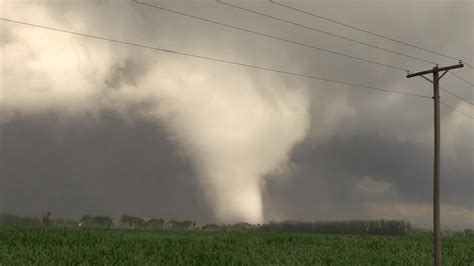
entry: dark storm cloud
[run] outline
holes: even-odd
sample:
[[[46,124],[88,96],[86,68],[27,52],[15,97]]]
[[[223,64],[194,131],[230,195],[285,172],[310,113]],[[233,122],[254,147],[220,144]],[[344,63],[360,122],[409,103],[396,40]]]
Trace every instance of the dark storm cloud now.
[[[432,199],[432,148],[412,141],[401,141],[395,138],[382,136],[375,134],[352,135],[354,136],[335,135],[326,142],[318,145],[307,144],[298,146],[293,156],[293,161],[296,165],[292,180],[286,183],[274,182],[269,183],[269,189],[274,205],[284,206],[279,208],[279,215],[286,218],[297,217],[308,220],[323,219],[363,219],[371,212],[363,204],[370,203],[430,204]],[[442,182],[443,204],[463,206],[472,211],[474,181],[472,180],[473,172],[473,166],[468,163],[447,158],[442,165]],[[368,180],[377,186],[364,190],[359,189]],[[464,221],[467,225],[470,221]]]
[[[65,121],[52,114],[18,118],[2,125],[2,152],[0,156],[2,175],[0,190],[2,211],[37,214],[49,210],[58,215],[77,216],[87,213],[118,215],[122,213],[173,218],[191,218],[205,221],[209,220],[207,209],[199,200],[198,192],[189,162],[179,154],[174,143],[167,138],[160,126],[154,122],[140,121],[128,122],[109,111],[102,111],[99,122],[91,122],[81,118],[74,121]],[[292,179],[287,183],[271,182],[268,191],[275,204],[281,205],[282,217],[304,219],[335,219],[362,218],[367,214],[362,204],[368,201],[382,202],[429,203],[431,199],[431,149],[410,141],[403,142],[393,138],[374,135],[356,135],[352,136],[335,136],[326,143],[318,145],[307,143],[298,146],[293,156],[295,166]],[[443,202],[467,206],[472,202],[472,166],[466,168],[459,162],[449,160],[443,166]],[[357,184],[366,177],[392,184],[396,193],[368,194],[356,190]]]
[[[315,189],[317,195],[319,191],[328,191],[329,195],[338,198],[345,197],[349,201],[356,200],[354,193],[354,184],[365,177],[369,177],[377,181],[383,181],[394,185],[400,200],[407,202],[430,202],[432,190],[432,152],[431,148],[412,141],[402,141],[389,137],[384,137],[374,134],[365,134],[350,136],[335,136],[326,143],[310,147],[300,146],[294,154],[294,162],[299,166],[295,174],[295,180],[303,180],[320,179],[328,181],[324,186],[303,186],[309,189]],[[472,200],[472,189],[473,181],[470,177],[472,173],[472,166],[465,167],[464,162],[448,160],[444,161],[443,167],[444,185],[444,202],[454,204],[469,204]],[[340,189],[339,193],[333,193],[327,190],[329,186],[335,189]]]
[[[151,99],[126,106],[127,119],[106,108],[95,114],[73,119],[56,114],[18,115],[0,126],[0,210],[29,214],[50,210],[60,215],[78,215],[86,213],[118,215],[122,213],[169,218],[189,218],[203,221],[212,219],[208,208],[202,205],[189,162],[180,155],[178,148],[156,121],[143,120],[139,114],[151,109],[157,103]],[[269,181],[265,204],[281,218],[296,219],[365,218],[369,213],[364,202],[430,203],[431,199],[432,153],[431,139],[432,109],[430,100],[392,96],[355,88],[349,88],[283,76],[284,84],[307,87],[312,91],[311,126],[309,138],[296,148],[292,157],[294,165],[291,177],[284,183]],[[44,6],[50,15],[62,23],[61,28],[75,27],[79,17],[87,32],[157,46],[298,72],[392,89],[430,95],[430,85],[422,81],[406,80],[403,74],[285,44],[211,24],[139,6],[128,1],[100,1],[81,3],[77,1],[46,1]],[[464,2],[431,4],[427,2],[408,3],[398,1],[386,3],[343,1],[298,1],[299,7],[318,10],[331,17],[434,49],[454,51],[472,61],[472,2]],[[340,51],[418,70],[429,66],[365,49],[280,23],[216,4],[211,1],[154,1],[170,7],[205,17]],[[472,126],[451,123],[453,110],[443,108],[443,131],[443,142],[447,143],[443,150],[443,202],[458,205],[468,209],[473,208]],[[153,65],[160,64],[162,57],[158,54],[111,45],[110,49],[116,56],[125,54],[124,59],[111,65],[102,87],[119,90],[123,86],[135,86]],[[240,4],[268,13],[361,38],[359,34],[289,12],[265,3],[247,2]],[[390,189],[382,193],[368,193],[357,188],[367,178],[383,187],[388,184]],[[472,93],[451,77],[446,76],[442,84],[455,88],[457,93],[472,100]],[[248,70],[247,74],[260,86],[266,86],[263,72]],[[2,45],[15,42],[9,30],[1,30]],[[368,38],[373,43],[386,45],[404,52],[415,53],[411,50]],[[94,41],[79,39],[79,43],[84,46],[101,45]],[[443,95],[453,106],[460,102],[456,98]],[[206,70],[211,63],[201,62],[198,66]],[[453,153],[444,152],[450,147],[458,147]],[[470,73],[462,69],[461,75],[469,77]],[[444,12],[442,6],[454,12]],[[449,20],[452,24],[440,23]]]
[[[55,215],[76,217],[83,214],[103,214],[117,216],[123,213],[151,217],[196,219],[202,221],[208,216],[199,201],[192,172],[188,161],[178,154],[173,143],[168,140],[157,123],[137,120],[132,123],[125,121],[111,112],[103,111],[100,116],[100,122],[91,122],[83,118],[72,121],[64,121],[53,114],[36,115],[32,117],[22,117],[1,125],[2,137],[2,151],[0,155],[1,180],[0,193],[0,211],[22,214],[39,214],[46,211],[52,211]]]

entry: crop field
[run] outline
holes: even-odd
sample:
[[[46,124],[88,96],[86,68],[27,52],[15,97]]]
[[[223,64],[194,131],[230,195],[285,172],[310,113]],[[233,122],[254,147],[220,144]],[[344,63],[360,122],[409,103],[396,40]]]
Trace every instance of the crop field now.
[[[346,235],[249,232],[200,231],[176,231],[81,229],[47,229],[43,228],[29,229],[0,228],[0,265],[17,265],[34,264],[47,265],[66,264],[151,265],[307,265],[432,265],[432,244],[430,236],[368,236]],[[443,242],[443,265],[474,265],[474,239],[467,237],[444,237]]]

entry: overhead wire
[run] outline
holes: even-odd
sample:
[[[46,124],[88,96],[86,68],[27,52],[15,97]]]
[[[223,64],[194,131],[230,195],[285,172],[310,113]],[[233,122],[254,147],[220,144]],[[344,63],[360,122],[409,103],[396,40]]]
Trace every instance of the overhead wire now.
[[[225,2],[221,0],[216,0],[216,2],[225,5],[238,9],[266,17],[285,22],[293,25],[311,29],[315,29],[314,28],[304,25],[269,15],[242,7]],[[449,94],[469,104],[473,105],[473,103],[467,100],[451,91],[444,88],[440,88],[445,91]],[[429,61],[396,52],[397,54],[409,57],[409,58],[419,60],[430,63],[438,65],[436,62]],[[168,10],[158,6],[152,5],[134,0],[134,2],[159,9]],[[401,70],[401,68],[392,66],[391,65],[375,62],[376,64],[392,68],[393,69]],[[382,50],[391,51],[386,49],[382,48]],[[374,63],[373,61],[367,63]],[[450,75],[454,73],[449,72]],[[458,76],[454,74],[455,77],[459,77]],[[339,36],[345,39],[345,37]],[[294,42],[290,40],[286,41]],[[368,61],[363,59],[362,61]],[[316,28],[315,30],[319,32]],[[347,39],[352,41],[352,39]],[[466,81],[463,78],[462,80]],[[331,34],[333,33],[328,33]],[[376,47],[379,48],[381,47]]]
[[[315,17],[337,24],[356,30],[375,36],[389,40],[395,42],[414,48],[427,52],[457,61],[461,60],[461,59],[442,53],[416,45],[390,37],[361,28],[326,17],[310,12],[297,8],[287,5],[281,3],[274,0],[269,0],[270,3],[284,7],[295,11],[309,15]],[[464,62],[468,67],[472,68],[473,67]]]
[[[471,82],[452,72],[449,72],[450,74],[463,81],[471,86],[474,86],[474,84]],[[464,65],[467,65],[465,62]]]
[[[460,100],[465,102],[471,105],[474,105],[474,103],[456,94],[450,90],[447,89],[443,87],[440,87],[440,89],[457,98]]]
[[[324,81],[327,82],[340,84],[352,87],[358,87],[387,93],[391,93],[420,98],[431,99],[431,97],[424,95],[385,89],[337,80],[328,79],[315,76],[297,73],[266,67],[257,66],[238,62],[193,54],[167,49],[156,47],[135,43],[113,39],[105,37],[56,28],[15,20],[0,17],[0,20],[3,21],[48,30],[58,32],[94,39],[141,48],[167,53],[176,54],[184,56],[223,63],[256,69],[299,77]],[[468,118],[473,119],[472,117],[448,104],[440,102]]]
[[[454,111],[455,111],[472,120],[474,120],[474,117],[471,116],[462,111],[457,108],[453,107],[453,106],[446,103],[442,101],[440,101],[440,103],[448,107]]]
[[[465,65],[472,69],[474,69],[474,68],[471,64],[464,62]]]
[[[221,0],[216,0],[216,2],[220,4],[225,5],[252,13],[265,17],[280,21],[289,24],[305,28],[309,30],[317,32],[330,36],[348,41],[376,49],[395,54],[416,60],[435,65],[438,63],[432,61],[410,55],[392,50],[381,47],[375,45],[360,41],[340,35],[326,31],[310,26],[305,25],[284,19],[263,13],[253,10],[245,8],[225,2]],[[135,0],[133,1],[137,3],[142,3]]]
[[[453,57],[433,50],[428,49],[412,44],[390,37],[364,29],[357,27],[332,19],[313,13],[297,8],[280,3],[273,0],[269,0],[270,3],[287,8],[288,9],[295,11],[315,17],[334,23],[340,25],[372,35],[378,37],[392,41],[398,43],[430,53],[447,58],[458,61],[462,61],[464,65],[472,69],[474,68],[469,64],[458,58]],[[474,84],[455,74],[451,72],[448,73],[452,75],[469,85],[474,87]],[[220,0],[216,0],[217,2],[226,4]],[[228,4],[229,5],[238,8],[240,7],[234,5]]]
[[[376,64],[376,65],[394,69],[405,72],[409,71],[408,69],[401,67],[387,64],[359,57],[353,56],[332,50],[327,49],[308,44],[287,39],[264,33],[240,27],[209,19],[174,10],[173,10],[159,6],[141,2],[137,0],[133,0],[133,2],[144,6],[153,8],[187,17],[211,23],[226,27],[237,30],[243,31],[249,33],[254,34],[272,39],[289,43],[317,50],[336,55],[372,64]]]
[[[202,59],[210,61],[215,61],[228,64],[257,69],[283,74],[328,82],[332,83],[336,83],[348,86],[363,88],[383,92],[392,93],[430,99],[431,97],[424,95],[400,91],[391,90],[359,84],[338,80],[329,79],[321,77],[282,70],[268,67],[259,66],[212,57],[204,56],[157,47],[150,46],[142,44],[108,38],[84,33],[56,28],[15,20],[0,17],[0,20],[12,23],[59,32],[95,39],[126,45],[148,49],[162,52],[175,54]]]
[[[200,17],[190,14],[182,12],[143,2],[141,2],[138,0],[133,0],[133,2],[145,6],[161,10],[180,15],[204,21],[242,31],[255,34],[273,39],[290,43],[334,54],[365,62],[374,64],[406,72],[410,70],[399,67],[378,62],[357,57],[352,56],[338,52],[329,50],[311,45],[290,40],[259,32],[235,26],[221,22]],[[235,5],[229,4],[220,0],[216,0],[216,2],[243,10],[261,15],[268,16],[262,13],[240,7]],[[460,96],[446,89],[442,88],[441,89],[446,91],[449,94],[463,101],[472,105],[472,103],[464,99]],[[273,18],[278,19],[278,18],[271,16],[269,17]]]

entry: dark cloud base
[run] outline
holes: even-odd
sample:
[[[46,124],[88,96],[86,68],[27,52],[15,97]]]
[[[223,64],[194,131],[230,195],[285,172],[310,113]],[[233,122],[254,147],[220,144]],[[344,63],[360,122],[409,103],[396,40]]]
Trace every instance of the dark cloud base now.
[[[431,204],[432,196],[432,166],[433,160],[431,147],[410,141],[401,141],[395,138],[382,136],[375,134],[359,134],[355,135],[336,135],[323,144],[305,143],[297,147],[293,155],[293,161],[296,166],[291,180],[283,185],[279,182],[269,182],[269,189],[272,193],[272,199],[279,201],[273,205],[286,206],[283,212],[285,217],[309,220],[320,219],[364,219],[369,213],[364,204],[372,203]],[[442,200],[444,204],[452,204],[472,210],[474,181],[472,180],[473,172],[473,167],[467,167],[463,160],[455,161],[445,158],[442,168],[443,176],[442,182],[443,194]],[[358,190],[358,185],[367,178],[381,184],[389,185],[390,190],[371,193]]]
[[[209,215],[206,208],[201,205],[190,164],[184,157],[177,153],[173,143],[169,141],[157,123],[144,121],[127,122],[112,113],[102,112],[98,122],[91,122],[83,118],[70,122],[51,114],[12,120],[1,126],[0,175],[0,211],[24,214],[38,214],[48,210],[60,216],[77,216],[88,213],[93,214],[119,215],[125,213],[149,217],[206,219]]]
[[[190,162],[178,151],[177,147],[166,135],[158,122],[136,119],[132,122],[113,112],[102,111],[99,116],[92,119],[57,116],[53,114],[45,114],[26,117],[20,116],[1,125],[0,174],[0,211],[29,215],[38,215],[46,211],[51,211],[59,216],[76,217],[85,214],[103,214],[117,216],[124,213],[149,217],[161,217],[169,219],[192,219],[204,222],[213,220],[211,212],[202,199]],[[366,134],[335,136],[324,143],[317,144],[307,141],[296,148],[293,154],[294,167],[292,177],[282,183],[269,179],[268,186],[264,194],[267,218],[312,220],[319,219],[340,219],[365,218],[369,215],[364,203],[431,203],[432,161],[432,149],[413,142],[403,142],[395,138]],[[445,160],[443,167],[443,202],[472,209],[473,169],[463,162]],[[379,193],[365,193],[358,190],[357,186],[365,177],[391,186],[390,191]]]

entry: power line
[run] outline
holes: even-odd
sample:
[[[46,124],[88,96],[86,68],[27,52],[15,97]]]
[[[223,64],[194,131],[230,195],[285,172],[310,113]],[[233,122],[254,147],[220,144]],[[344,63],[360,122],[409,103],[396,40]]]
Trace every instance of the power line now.
[[[466,83],[467,85],[472,86],[474,87],[474,85],[465,79],[460,76],[450,72],[447,73],[450,74],[454,77]],[[464,65],[466,65],[465,62]]]
[[[308,26],[297,23],[277,17],[269,15],[259,12],[245,8],[239,6],[224,2],[221,0],[216,0],[217,3],[225,5],[262,16],[280,21],[293,25],[305,28],[314,31],[325,34],[342,39],[348,41],[354,42],[360,44],[387,52],[403,56],[420,61],[427,63],[434,64],[438,64],[435,62],[423,59],[395,51],[378,46],[373,45],[363,42],[352,39],[339,35]],[[465,82],[466,80],[455,75],[455,77]],[[271,0],[269,1],[273,3],[278,4],[280,3],[273,2]],[[133,1],[137,3],[142,3],[137,1]],[[307,12],[301,11],[305,14]],[[471,85],[468,81],[467,84]],[[453,57],[453,59],[457,59]],[[468,64],[464,64],[468,66]],[[149,4],[144,4],[147,5]]]
[[[117,40],[109,38],[76,32],[35,24],[14,20],[3,18],[0,17],[0,20],[4,21],[48,30],[58,32],[89,38],[112,42],[114,43],[152,50],[162,52],[175,54],[207,60],[256,69],[283,74],[299,77],[318,80],[350,86],[363,88],[383,92],[430,99],[431,97],[423,95],[398,91],[389,90],[376,87],[369,86],[329,79],[308,75],[296,73],[265,67],[256,66],[232,61],[209,57],[186,53],[172,50],[149,46],[135,43]],[[472,117],[446,103],[442,102],[441,103],[451,108],[461,114],[471,119],[474,119]]]
[[[469,68],[474,69],[474,67],[471,65],[465,62],[464,61],[464,65],[468,66]]]
[[[363,88],[383,92],[392,93],[423,98],[432,99],[429,96],[411,93],[407,92],[390,90],[377,87],[369,86],[353,83],[338,80],[334,80],[310,75],[303,74],[276,69],[268,67],[257,66],[233,61],[222,59],[204,56],[172,50],[124,41],[77,32],[29,23],[0,17],[0,20],[13,23],[59,32],[95,39],[126,45],[142,48],[163,52],[175,54],[207,60],[245,67],[256,69],[283,74],[317,80],[340,84],[348,86]]]
[[[395,66],[379,62],[374,61],[367,59],[353,56],[339,52],[307,44],[291,40],[260,32],[240,27],[235,26],[221,22],[204,18],[181,12],[173,10],[150,4],[133,0],[133,2],[141,5],[157,9],[176,14],[207,22],[215,24],[233,29],[242,31],[254,34],[272,39],[305,47],[344,57],[376,65],[394,69],[405,72],[409,70],[402,67]]]
[[[408,46],[414,48],[428,52],[451,59],[458,61],[462,59],[452,57],[452,56],[428,49],[412,44],[390,37],[364,29],[347,24],[330,18],[324,17],[320,15],[290,6],[277,2],[274,0],[269,0],[270,3],[284,7],[292,10],[312,16],[337,24],[357,30],[375,36],[382,38]],[[464,64],[472,69],[472,66],[464,62]]]
[[[474,86],[474,84],[465,79],[454,73],[449,72],[450,74],[463,81],[471,86]],[[467,64],[463,62],[465,66]]]
[[[101,37],[84,34],[69,31],[65,30],[60,31],[72,34],[81,35],[87,37],[91,37],[108,41],[135,46],[151,49],[159,50],[164,52],[175,53],[180,53],[174,51],[142,45],[119,41]],[[319,50],[320,48],[300,43],[294,42],[293,41],[280,38],[269,35],[259,33],[225,24],[197,17],[194,18],[205,20],[210,22],[215,23],[221,24],[226,26],[239,29],[272,38],[293,43],[312,48]],[[405,69],[400,68],[360,58],[354,57],[336,52],[326,50],[326,51],[351,58],[356,59],[370,63],[388,67],[399,70],[405,71]],[[451,91],[441,88],[443,90],[455,97],[469,104],[473,105],[473,103],[462,98]],[[2,18],[2,20],[18,23],[31,26],[35,26],[35,25],[27,23],[5,19]],[[175,11],[164,9],[160,7],[152,6],[152,7],[165,10],[170,12],[177,13]],[[36,25],[45,29],[56,30],[60,30],[57,29]],[[230,62],[225,62],[225,60],[216,59],[216,61],[220,61],[226,63],[232,63]],[[279,72],[282,73],[292,75],[296,73],[283,72]],[[145,3],[134,1],[134,2],[145,5],[149,5]],[[357,85],[355,84],[347,83],[344,85]],[[191,15],[183,14],[185,15],[195,17]],[[249,66],[250,65],[240,64],[242,65]],[[309,78],[309,75],[304,77]],[[211,59],[209,58],[202,58],[205,59]],[[269,69],[263,69],[266,70],[271,70]],[[329,79],[325,81],[330,81]],[[322,50],[326,49],[321,49]]]
[[[162,10],[167,11],[189,17],[194,18],[221,25],[235,29],[241,30],[263,36],[278,40],[287,42],[319,50],[325,51],[330,53],[339,55],[347,57],[382,66],[402,71],[408,71],[400,67],[394,66],[360,58],[351,56],[337,52],[331,51],[310,45],[305,44],[285,39],[262,33],[261,33],[246,29],[237,27],[219,22],[198,17],[188,14],[171,10],[154,5],[149,4],[141,2],[137,0],[132,0],[136,3]],[[274,19],[281,20],[288,23],[299,26],[306,27],[306,26],[298,24],[292,22],[268,15],[259,12],[244,8],[224,2],[221,0],[216,0],[216,2],[249,12],[253,13]],[[472,105],[470,101],[466,100],[453,92],[443,88],[440,88],[453,96]],[[435,62],[431,62],[435,64]]]
[[[441,103],[442,104],[459,113],[472,120],[474,120],[474,117],[471,116],[467,114],[452,106],[442,101],[440,101]]]
[[[270,3],[284,7],[295,11],[315,17],[334,23],[340,25],[356,30],[375,36],[395,42],[414,48],[434,54],[458,61],[462,61],[461,59],[457,58],[444,54],[412,44],[390,37],[364,29],[357,27],[332,19],[313,13],[297,8],[280,3],[273,0],[269,0]],[[455,77],[471,86],[474,86],[474,84],[455,74],[450,72],[451,75],[455,76]],[[474,68],[464,61],[463,63],[467,66],[472,69]],[[220,0],[217,1],[220,2]]]
[[[376,49],[395,54],[416,60],[435,65],[438,63],[431,61],[413,56],[395,51],[374,45],[353,39],[339,35],[329,32],[318,29],[317,28],[301,24],[284,19],[266,14],[245,8],[239,6],[224,2],[221,0],[216,0],[217,3],[225,5],[252,13],[269,18],[287,23],[293,25],[301,27],[330,36],[348,41]],[[134,0],[137,4],[138,2]]]
[[[471,105],[474,105],[474,103],[470,101],[469,101],[462,97],[445,88],[441,87],[440,88],[440,89],[457,98]]]
[[[135,0],[131,0],[134,2],[142,5],[161,10],[180,15],[204,21],[227,27],[251,33],[270,38],[294,44],[338,55],[361,61],[378,65],[406,72],[408,70],[403,68],[391,65],[381,63],[357,57],[352,56],[334,51],[329,50],[314,46],[286,39],[263,33],[239,27],[208,19],[185,13],[142,2]],[[251,10],[223,2],[220,0],[216,0],[216,2],[233,7],[275,19],[280,19],[275,17]],[[453,93],[453,92],[443,88],[440,88],[443,90],[463,101],[464,101],[472,105],[472,103]],[[304,25],[294,24],[296,25],[305,27]],[[292,22],[284,20],[285,22],[292,23]],[[435,64],[437,63],[431,62]]]

